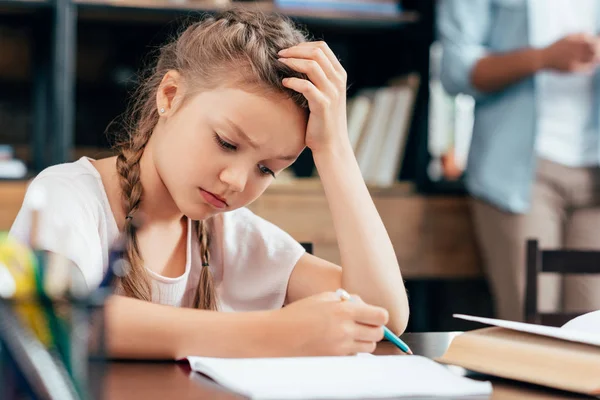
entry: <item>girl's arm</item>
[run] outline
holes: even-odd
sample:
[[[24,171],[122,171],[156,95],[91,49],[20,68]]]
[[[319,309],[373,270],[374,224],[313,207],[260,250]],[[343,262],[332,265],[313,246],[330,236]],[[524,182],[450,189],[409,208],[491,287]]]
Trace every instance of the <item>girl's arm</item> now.
[[[198,355],[210,357],[246,357],[275,355],[279,350],[269,332],[269,327],[272,322],[268,312],[226,313],[167,306],[115,295],[108,300],[105,313],[109,356],[115,358],[154,359],[177,359],[192,355]]]
[[[344,355],[374,351],[376,342],[382,339],[383,333],[381,326],[387,323],[388,314],[385,310],[359,302],[343,302],[333,293],[325,293],[302,300],[282,309],[250,312],[222,312],[172,307],[116,295],[108,299],[105,310],[109,357],[143,359],[178,359],[193,355],[209,357],[266,357]]]
[[[340,144],[337,150],[313,154],[331,212],[340,251],[342,270],[342,286],[348,291],[359,294],[365,302],[383,307],[388,310],[390,317],[388,327],[398,334],[404,332],[408,321],[409,311],[407,296],[396,255],[391,241],[379,214],[367,189],[349,142]]]
[[[306,145],[311,148],[331,212],[341,255],[342,269],[337,272],[342,286],[348,291],[358,294],[365,302],[386,308],[389,313],[389,328],[398,333],[405,331],[409,313],[408,301],[398,262],[390,239],[363,179],[349,140],[346,125],[346,74],[336,57],[324,42],[309,42],[290,48],[280,54],[291,68],[307,74],[311,81],[293,78],[284,81],[285,85],[305,95],[309,102],[310,114],[306,136]],[[288,302],[310,293],[306,281],[318,282],[312,286],[335,285],[335,266],[307,255],[301,259],[292,275]]]

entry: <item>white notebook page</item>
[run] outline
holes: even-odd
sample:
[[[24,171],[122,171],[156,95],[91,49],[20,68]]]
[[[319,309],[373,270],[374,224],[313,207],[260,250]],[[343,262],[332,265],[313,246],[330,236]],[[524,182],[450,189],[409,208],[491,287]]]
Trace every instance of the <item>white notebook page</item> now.
[[[343,399],[401,397],[406,396],[485,396],[491,394],[492,388],[490,382],[480,382],[456,375],[445,367],[429,359],[419,356],[404,356],[347,357],[314,357],[235,359],[195,357],[188,357],[192,370],[202,373],[228,389],[254,399]]]
[[[574,330],[575,331],[586,332],[598,335],[600,335],[600,311],[595,311],[588,313],[584,314],[573,319],[562,326],[562,329]]]
[[[487,324],[513,330],[535,334],[575,342],[593,345],[600,346],[600,333],[593,333],[589,331],[580,330],[576,330],[571,326],[566,325],[562,328],[533,324],[481,317],[459,314],[452,315],[456,318]]]

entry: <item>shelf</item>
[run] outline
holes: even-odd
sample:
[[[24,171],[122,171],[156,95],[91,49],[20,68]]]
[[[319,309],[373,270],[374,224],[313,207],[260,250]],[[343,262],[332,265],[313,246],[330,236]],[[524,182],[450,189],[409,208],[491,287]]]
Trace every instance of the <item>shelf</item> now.
[[[324,190],[319,178],[286,178],[284,179],[277,178],[268,188],[269,193],[276,194],[284,194],[288,195],[301,194],[305,195],[309,194],[324,195]],[[409,196],[417,194],[413,183],[405,181],[399,181],[388,187],[380,187],[368,185],[369,192],[374,196]]]
[[[50,6],[51,2],[50,0],[0,0],[0,6],[5,7],[45,7]]]
[[[0,0],[0,15],[5,14],[11,14],[28,13],[35,12],[36,10],[49,8],[53,3],[49,0]]]
[[[23,180],[0,180],[0,231],[5,231],[9,230],[21,206],[27,186],[27,181]]]
[[[406,11],[397,16],[368,15],[353,13],[341,13],[305,10],[296,10],[279,8],[269,1],[261,1],[244,3],[216,1],[199,2],[189,1],[181,2],[170,0],[73,0],[78,7],[82,19],[93,20],[104,20],[137,21],[141,22],[180,16],[196,12],[211,12],[225,10],[231,7],[253,9],[258,9],[265,12],[278,12],[307,23],[317,23],[337,26],[352,27],[387,27],[391,28],[418,21],[419,17],[416,12]]]
[[[72,154],[72,161],[78,160],[78,159],[84,156],[94,158],[100,158],[109,157],[115,154],[114,151],[109,148],[105,148],[90,146],[78,146],[73,149]],[[26,162],[27,164],[31,163],[31,150],[29,145],[25,144],[12,144],[14,151],[15,157]]]
[[[353,27],[388,27],[390,28],[402,26],[408,23],[413,23],[418,21],[419,17],[417,13],[409,11],[403,11],[400,15],[394,16],[368,15],[362,14],[329,12],[304,10],[283,10],[272,7],[272,10],[289,16],[293,18],[297,18],[307,22],[318,23],[325,23],[333,25]]]

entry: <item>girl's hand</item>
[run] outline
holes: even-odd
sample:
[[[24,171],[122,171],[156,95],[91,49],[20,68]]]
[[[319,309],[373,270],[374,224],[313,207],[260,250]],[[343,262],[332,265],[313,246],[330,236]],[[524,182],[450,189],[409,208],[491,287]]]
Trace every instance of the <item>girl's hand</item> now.
[[[282,354],[290,354],[298,356],[333,356],[352,355],[358,353],[372,353],[376,347],[376,343],[383,339],[383,327],[388,321],[388,312],[382,308],[365,304],[357,296],[353,302],[343,301],[334,293],[328,292],[321,294],[308,297],[290,304],[283,308],[273,312],[275,330],[280,333],[277,337],[285,341],[279,344]]]
[[[279,52],[280,60],[292,69],[307,75],[309,80],[292,77],[283,80],[284,86],[303,94],[309,103],[310,113],[305,140],[306,144],[314,153],[320,151],[335,148],[341,142],[348,140],[346,113],[346,72],[328,45],[324,42],[306,42]]]

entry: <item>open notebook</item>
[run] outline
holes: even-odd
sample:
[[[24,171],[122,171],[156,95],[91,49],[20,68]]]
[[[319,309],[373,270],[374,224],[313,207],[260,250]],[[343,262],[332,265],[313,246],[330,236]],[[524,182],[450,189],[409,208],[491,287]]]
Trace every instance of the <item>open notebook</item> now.
[[[395,356],[304,357],[290,358],[256,358],[238,359],[195,357],[187,357],[193,370],[207,376],[228,389],[254,399],[342,399],[408,397],[425,396],[429,397],[442,396],[456,397],[465,396],[482,396],[477,398],[487,398],[492,390],[490,382],[480,382],[456,375],[443,366],[423,356]]]

